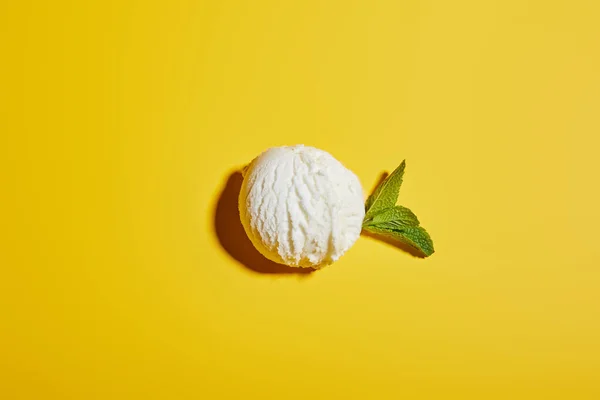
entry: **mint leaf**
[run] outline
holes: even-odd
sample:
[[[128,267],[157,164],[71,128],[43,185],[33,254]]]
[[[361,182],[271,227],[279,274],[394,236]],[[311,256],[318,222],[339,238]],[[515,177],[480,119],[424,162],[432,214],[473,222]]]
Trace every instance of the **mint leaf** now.
[[[431,238],[424,228],[417,226],[408,226],[399,228],[395,228],[376,226],[369,226],[364,228],[367,231],[372,233],[389,237],[393,239],[401,241],[419,250],[426,256],[432,255],[435,252]]]
[[[365,219],[369,219],[379,212],[385,209],[394,207],[398,199],[399,191],[402,182],[405,166],[405,161],[402,161],[399,167],[394,170],[375,190],[368,198],[365,205],[366,214],[365,215]]]
[[[410,209],[397,205],[393,207],[385,209],[374,215],[370,218],[364,220],[363,227],[386,224],[386,225],[399,227],[406,226],[419,226],[419,221],[415,214]]]
[[[405,243],[422,252],[425,256],[429,256],[434,253],[433,241],[425,229],[419,226],[420,222],[414,213],[406,207],[395,205],[398,199],[400,187],[402,183],[405,166],[405,160],[374,190],[372,195],[368,197],[365,206],[365,216],[362,226],[364,230],[378,235],[382,235]]]

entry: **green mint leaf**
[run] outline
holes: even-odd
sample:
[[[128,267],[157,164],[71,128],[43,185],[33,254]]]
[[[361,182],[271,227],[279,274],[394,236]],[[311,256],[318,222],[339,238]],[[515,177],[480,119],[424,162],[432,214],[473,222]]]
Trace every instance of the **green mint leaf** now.
[[[415,226],[419,226],[419,221],[415,214],[410,209],[397,205],[393,207],[385,209],[369,218],[364,220],[363,227],[384,225],[392,227]]]
[[[402,161],[399,167],[394,170],[375,190],[368,198],[365,205],[366,214],[365,215],[365,219],[369,219],[379,212],[385,209],[394,207],[397,201],[405,167],[405,161]]]
[[[424,228],[417,226],[407,226],[400,228],[393,228],[382,226],[370,226],[363,228],[367,231],[375,234],[389,237],[395,240],[401,241],[421,251],[425,256],[429,256],[434,253],[433,243],[429,235]]]
[[[418,250],[426,256],[429,256],[434,253],[433,241],[425,229],[419,226],[420,222],[414,213],[406,207],[396,205],[403,177],[405,166],[405,160],[374,190],[372,195],[368,197],[365,206],[365,216],[362,226],[365,231],[384,236],[400,241],[409,245]]]

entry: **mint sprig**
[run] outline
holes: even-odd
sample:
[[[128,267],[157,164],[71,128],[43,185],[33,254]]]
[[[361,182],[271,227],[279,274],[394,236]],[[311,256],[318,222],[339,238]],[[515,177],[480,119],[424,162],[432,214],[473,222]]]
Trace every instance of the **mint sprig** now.
[[[402,183],[406,163],[403,160],[399,167],[394,170],[388,177],[382,181],[368,198],[365,205],[365,218],[362,225],[364,230],[377,235],[382,235],[407,244],[422,252],[425,256],[429,256],[434,253],[433,243],[430,236],[424,228],[420,226],[420,223],[415,214],[407,208],[396,204],[398,200],[400,187]]]

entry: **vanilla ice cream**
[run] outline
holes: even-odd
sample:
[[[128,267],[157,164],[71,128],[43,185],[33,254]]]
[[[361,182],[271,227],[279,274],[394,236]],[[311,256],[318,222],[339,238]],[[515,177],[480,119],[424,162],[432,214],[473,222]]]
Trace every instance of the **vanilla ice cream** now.
[[[357,177],[327,152],[311,147],[298,145],[268,149],[251,162],[244,171],[244,178],[239,198],[239,208],[241,221],[247,234],[256,248],[266,257],[275,262],[296,267],[321,267],[337,260],[350,248],[359,237],[365,212],[362,187]]]

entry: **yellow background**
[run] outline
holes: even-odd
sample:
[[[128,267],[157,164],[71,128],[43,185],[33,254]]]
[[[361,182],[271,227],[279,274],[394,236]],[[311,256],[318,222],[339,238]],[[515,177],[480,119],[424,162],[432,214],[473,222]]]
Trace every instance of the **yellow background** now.
[[[0,396],[4,399],[179,399],[270,398],[293,399],[508,399],[600,399],[600,204],[597,157],[600,146],[600,7],[597,1],[315,1],[126,1],[3,1],[0,7],[0,220],[2,231],[0,246]],[[234,214],[235,170],[269,147],[300,142],[328,150],[358,175],[368,193],[381,173],[408,159],[400,203],[413,209],[434,239],[437,253],[424,261],[386,244],[363,236],[337,264],[312,274],[283,273],[249,255]]]

